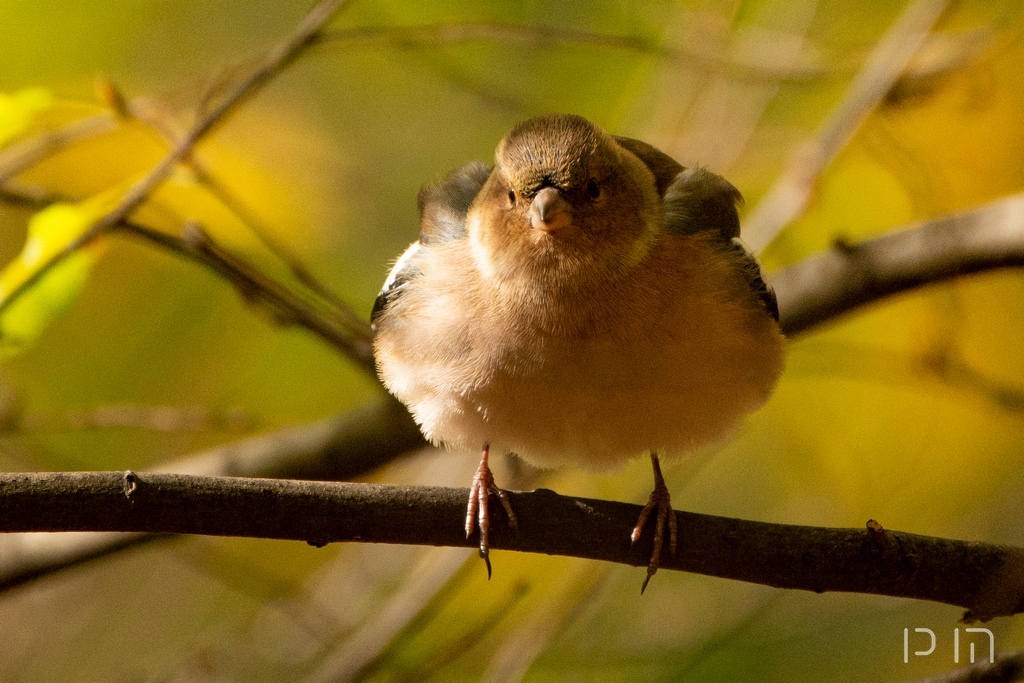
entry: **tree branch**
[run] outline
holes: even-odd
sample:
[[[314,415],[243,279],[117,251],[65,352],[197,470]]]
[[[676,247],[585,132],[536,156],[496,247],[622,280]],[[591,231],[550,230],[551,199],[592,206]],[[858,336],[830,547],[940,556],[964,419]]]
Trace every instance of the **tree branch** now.
[[[332,301],[329,309],[308,302],[287,287],[277,282],[219,244],[197,223],[186,224],[182,251],[203,264],[231,283],[246,300],[259,303],[272,313],[277,322],[302,326],[333,346],[354,362],[371,377],[377,377],[373,355],[371,327],[368,322],[357,317],[348,306],[338,302],[339,306],[334,306]],[[129,230],[132,234],[150,239],[161,233],[133,225]],[[170,242],[166,235],[162,235],[162,243]]]
[[[829,251],[809,258],[772,276],[771,280],[779,299],[782,326],[787,335],[796,335],[870,303],[932,283],[946,281],[963,275],[1000,268],[1024,266],[1024,194],[1017,194],[969,212],[902,229],[896,232],[852,245],[841,244]]]
[[[127,472],[21,473],[0,475],[0,530],[8,532],[105,531],[196,534],[301,540],[317,546],[333,542],[362,542],[471,547],[477,544],[462,533],[468,489],[409,487]],[[677,511],[680,533],[688,540],[677,557],[664,559],[661,567],[791,589],[866,593],[935,601],[969,609],[968,618],[985,619],[1024,612],[1024,549],[887,531],[870,521],[867,529],[829,529],[754,522]],[[563,496],[544,490],[510,494],[520,523],[518,537],[499,516],[491,528],[491,548],[577,557],[645,567],[651,554],[650,537],[630,548],[629,537],[641,509],[638,505]]]
[[[322,31],[316,39],[320,43],[348,41],[385,40],[399,46],[426,46],[478,41],[489,41],[538,47],[569,44],[621,50],[677,60],[683,65],[722,72],[737,80],[784,82],[806,82],[831,76],[830,70],[811,64],[796,65],[771,63],[772,55],[765,55],[760,63],[747,63],[735,60],[724,54],[709,54],[707,50],[691,49],[684,45],[666,46],[644,36],[600,33],[558,26],[530,25],[502,22],[444,22],[409,26],[363,26]]]
[[[12,179],[28,168],[46,158],[74,144],[114,130],[118,126],[117,118],[111,113],[103,113],[76,120],[61,128],[44,132],[34,137],[11,144],[0,153],[0,186],[5,185]]]
[[[821,125],[815,136],[796,151],[787,167],[754,209],[745,219],[744,239],[756,253],[768,246],[787,224],[803,212],[811,198],[819,176],[864,120],[878,105],[905,71],[916,53],[925,42],[932,27],[948,6],[950,0],[913,0],[877,43],[847,91],[844,101]]]
[[[221,123],[237,106],[256,93],[312,43],[316,35],[345,0],[321,0],[288,37],[269,51],[253,70],[192,125],[184,136],[145,176],[129,187],[115,207],[96,220],[84,234],[57,252],[20,287],[0,298],[0,313],[8,307],[50,270],[88,242],[125,221],[170,174],[178,163],[188,158],[197,144],[216,126]]]

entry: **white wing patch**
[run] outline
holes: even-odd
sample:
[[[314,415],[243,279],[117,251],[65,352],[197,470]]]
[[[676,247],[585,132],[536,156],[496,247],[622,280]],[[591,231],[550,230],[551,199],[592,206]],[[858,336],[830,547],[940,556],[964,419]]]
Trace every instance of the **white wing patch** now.
[[[396,261],[376,298],[371,315],[371,325],[375,328],[377,318],[387,306],[399,293],[401,287],[408,280],[412,273],[411,262],[421,247],[421,243],[417,241],[410,245]]]

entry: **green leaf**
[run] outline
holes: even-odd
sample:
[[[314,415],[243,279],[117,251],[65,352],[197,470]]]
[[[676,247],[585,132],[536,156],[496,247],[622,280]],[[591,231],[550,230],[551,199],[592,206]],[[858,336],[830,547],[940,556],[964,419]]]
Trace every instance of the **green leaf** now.
[[[0,355],[0,362],[19,353],[36,341],[43,331],[52,321],[66,313],[82,289],[93,263],[100,256],[95,244],[80,247],[54,264],[54,258],[83,235],[109,205],[109,197],[101,196],[79,204],[54,204],[36,214],[29,223],[27,240],[19,256],[0,273]]]

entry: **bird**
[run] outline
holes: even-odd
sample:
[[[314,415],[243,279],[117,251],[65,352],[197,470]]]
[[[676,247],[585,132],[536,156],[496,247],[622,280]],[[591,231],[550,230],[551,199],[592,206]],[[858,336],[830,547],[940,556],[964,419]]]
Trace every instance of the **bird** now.
[[[744,416],[766,403],[784,368],[784,339],[778,325],[778,302],[754,256],[739,242],[739,191],[723,178],[701,167],[685,167],[647,142],[611,134],[579,115],[550,113],[518,123],[498,144],[492,165],[473,160],[419,191],[420,237],[396,260],[373,306],[374,353],[380,380],[408,408],[427,440],[457,451],[482,453],[467,503],[466,536],[479,530],[479,551],[489,575],[490,494],[497,496],[513,529],[519,528],[508,494],[496,484],[488,462],[489,452],[512,453],[538,467],[574,466],[605,472],[635,457],[650,456],[656,485],[629,538],[634,545],[654,515],[654,547],[641,593],[661,564],[667,525],[670,555],[677,550],[677,524],[659,460],[684,457],[700,447],[723,440]]]

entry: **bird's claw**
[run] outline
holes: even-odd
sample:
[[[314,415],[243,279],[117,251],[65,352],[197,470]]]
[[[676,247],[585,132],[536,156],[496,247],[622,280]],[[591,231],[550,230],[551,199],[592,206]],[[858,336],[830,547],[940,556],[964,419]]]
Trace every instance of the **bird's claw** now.
[[[509,497],[506,491],[497,487],[488,464],[488,450],[485,446],[482,455],[481,462],[474,476],[470,489],[465,527],[467,539],[472,535],[474,528],[479,528],[480,532],[479,555],[484,560],[487,570],[489,580],[491,576],[491,564],[489,558],[489,526],[490,522],[489,505],[489,496],[492,492],[498,497],[509,518],[509,524],[518,535],[518,526],[517,519],[512,509]]]
[[[669,530],[669,555],[674,558],[677,548],[678,531],[676,517],[671,505],[671,497],[663,478],[657,457],[652,454],[652,460],[654,469],[655,487],[640,515],[631,535],[631,544],[635,544],[639,540],[644,526],[653,511],[657,509],[652,556],[648,565],[647,574],[641,588],[642,595],[650,580],[659,569],[664,542],[666,522]]]

